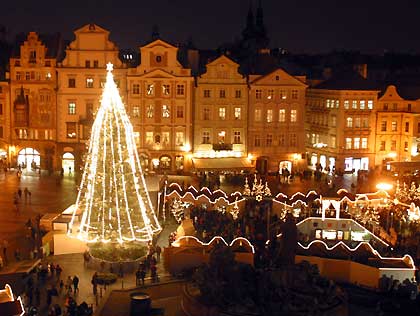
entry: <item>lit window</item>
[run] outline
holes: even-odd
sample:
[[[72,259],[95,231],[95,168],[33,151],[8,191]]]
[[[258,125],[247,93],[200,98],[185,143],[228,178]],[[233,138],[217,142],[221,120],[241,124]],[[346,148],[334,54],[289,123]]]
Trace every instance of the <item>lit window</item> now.
[[[368,147],[368,139],[366,138],[362,138],[361,148],[363,149],[367,149]]]
[[[270,123],[273,121],[273,111],[272,109],[268,109],[267,111],[267,115],[266,120],[269,124]]]
[[[396,142],[397,144],[396,140],[391,140],[391,151],[396,151]]]
[[[150,96],[154,95],[154,85],[152,84],[148,84],[147,87],[146,92],[148,96]]]
[[[168,84],[164,84],[162,87],[163,96],[164,95],[170,95],[170,85]]]
[[[386,149],[386,141],[382,141],[380,142],[380,146],[379,150],[381,151],[385,151]]]
[[[254,114],[254,120],[257,121],[261,121],[261,109],[255,109]]]
[[[273,135],[271,134],[267,134],[266,139],[266,145],[267,147],[271,147],[273,142]]]
[[[330,142],[331,148],[336,148],[336,136],[331,136],[330,138]]]
[[[177,106],[177,112],[176,117],[179,118],[184,118],[184,107],[182,106]]]
[[[50,80],[52,76],[50,72],[47,72],[46,75],[46,80]]]
[[[397,121],[392,121],[391,126],[391,131],[396,132],[397,130]]]
[[[351,117],[347,117],[346,122],[346,127],[351,128],[353,127],[353,118]]]
[[[349,109],[349,100],[344,100],[344,109]]]
[[[203,111],[203,120],[210,120],[210,109],[208,108],[204,108]]]
[[[176,146],[183,146],[184,144],[185,139],[184,138],[184,132],[176,132],[175,143],[176,141]]]
[[[241,90],[235,90],[235,98],[241,98]]]
[[[344,148],[348,149],[351,149],[352,147],[352,138],[346,138],[346,147]]]
[[[234,116],[236,120],[240,120],[241,118],[241,108],[239,107],[235,107],[234,112]]]
[[[226,108],[224,107],[219,107],[219,119],[224,120],[225,120],[226,116]]]
[[[68,114],[72,115],[76,114],[76,103],[74,102],[69,102],[68,105]]]
[[[337,110],[339,107],[339,105],[340,101],[338,100],[336,100],[336,106],[335,106]]]
[[[169,118],[170,116],[170,112],[169,105],[162,105],[162,117],[165,118]]]
[[[408,142],[406,142],[408,141],[404,142],[404,152],[408,152]]]
[[[352,109],[357,109],[357,100],[353,100],[352,103]]]
[[[162,132],[162,144],[169,144],[170,140],[170,133],[168,132]]]
[[[86,88],[93,88],[93,82],[94,82],[93,78],[89,78],[91,77],[87,78],[86,79]]]
[[[284,100],[287,98],[287,94],[286,90],[280,90],[280,93],[279,94],[281,99]]]
[[[387,121],[382,121],[381,124],[381,131],[387,131]]]
[[[153,142],[154,137],[153,136],[153,132],[146,132],[146,144],[152,144]]]
[[[210,98],[210,90],[206,89],[205,91],[204,89],[204,98]]]
[[[258,89],[255,91],[255,95],[256,99],[261,99],[262,97],[262,90]]]
[[[76,127],[76,123],[74,122],[67,122],[66,125],[66,132],[67,138],[73,139],[76,138],[77,134],[76,135],[77,130]]]
[[[274,90],[270,89],[269,91],[268,89],[267,98],[267,99],[271,100],[274,99]]]
[[[202,144],[210,144],[210,132],[208,131],[203,131],[202,136]]]
[[[140,85],[138,84],[133,84],[132,89],[132,93],[135,94],[139,94],[140,92]]]
[[[154,114],[154,105],[151,104],[147,106],[146,110],[146,114],[147,118],[153,118]]]
[[[239,131],[234,131],[234,139],[233,143],[236,144],[241,144],[241,132]]]
[[[372,110],[373,108],[373,100],[368,100],[368,109]]]
[[[336,115],[332,115],[331,118],[331,125],[332,127],[336,127],[337,119]]]
[[[356,138],[354,138],[354,149],[359,149],[360,147],[360,138],[358,137]]]
[[[326,108],[330,108],[331,101],[332,100],[328,99],[326,101]]]
[[[225,98],[226,96],[226,91],[223,89],[222,88],[219,92],[219,97],[221,98]]]
[[[366,109],[365,108],[366,103],[365,100],[360,100],[359,104],[359,108],[362,110]]]
[[[285,122],[286,118],[286,110],[284,109],[279,109],[279,122]]]
[[[298,90],[292,90],[291,94],[291,98],[294,99],[298,99]]]
[[[133,117],[137,117],[136,118],[140,116],[140,110],[139,106],[134,106],[132,112]]]
[[[226,131],[223,131],[223,130],[219,132],[218,135],[218,142],[222,144],[225,143]]]
[[[355,128],[360,128],[361,124],[361,119],[360,117],[356,117],[354,120],[354,124]]]
[[[185,89],[184,85],[177,85],[176,88],[176,94],[179,95],[184,95],[185,91],[183,90]]]
[[[297,111],[296,109],[292,109],[291,112],[290,116],[290,120],[292,123],[297,122]]]

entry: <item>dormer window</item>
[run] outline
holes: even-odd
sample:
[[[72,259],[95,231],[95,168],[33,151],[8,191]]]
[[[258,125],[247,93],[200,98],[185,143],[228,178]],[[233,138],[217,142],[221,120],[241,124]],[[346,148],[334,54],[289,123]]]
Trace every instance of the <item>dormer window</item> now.
[[[162,57],[159,55],[157,56],[156,57],[156,62],[159,63],[162,61]]]

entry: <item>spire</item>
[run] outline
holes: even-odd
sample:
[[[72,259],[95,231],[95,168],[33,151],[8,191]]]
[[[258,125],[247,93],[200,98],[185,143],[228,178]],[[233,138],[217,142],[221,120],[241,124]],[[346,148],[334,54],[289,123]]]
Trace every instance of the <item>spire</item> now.
[[[255,33],[255,26],[253,10],[252,5],[252,1],[250,1],[250,3],[246,21],[246,26],[242,33],[244,39],[249,39],[253,37]]]
[[[262,1],[258,0],[258,5],[256,13],[256,24],[255,28],[257,41],[259,48],[265,48],[269,45],[269,41],[264,23],[264,18],[263,14]]]
[[[156,39],[160,39],[160,37],[159,29],[158,25],[154,25],[152,29],[152,34],[151,36],[153,41],[158,40]]]

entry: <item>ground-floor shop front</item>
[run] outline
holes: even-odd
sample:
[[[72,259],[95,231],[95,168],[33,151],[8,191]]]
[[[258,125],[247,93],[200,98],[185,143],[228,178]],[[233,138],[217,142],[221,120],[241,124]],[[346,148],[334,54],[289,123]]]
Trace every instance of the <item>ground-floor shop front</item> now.
[[[308,165],[309,167],[327,172],[353,173],[357,173],[360,171],[367,171],[374,167],[374,158],[371,154],[361,155],[348,155],[327,153],[317,152],[307,152]]]
[[[282,174],[296,172],[300,172],[304,171],[307,167],[307,163],[305,157],[305,153],[294,153],[292,154],[279,155],[269,156],[260,156],[255,158],[255,168],[258,173],[263,175],[268,174]]]

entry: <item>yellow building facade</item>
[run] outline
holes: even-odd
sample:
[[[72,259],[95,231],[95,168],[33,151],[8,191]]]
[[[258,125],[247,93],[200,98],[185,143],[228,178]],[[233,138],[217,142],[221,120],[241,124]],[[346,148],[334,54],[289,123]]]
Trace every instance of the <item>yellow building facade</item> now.
[[[367,170],[375,166],[375,133],[377,97],[379,91],[371,90],[358,90],[311,88],[307,92],[306,129],[307,158],[310,166],[315,167],[319,164],[326,171],[353,172],[361,170]]]
[[[199,76],[196,81],[194,108],[194,144],[193,148],[195,161],[200,164],[195,163],[195,168],[206,167],[206,165],[200,166],[201,158],[227,158],[225,157],[242,158],[247,157],[248,97],[248,93],[247,78],[238,72],[239,65],[226,56],[222,55],[206,65],[206,72]],[[239,167],[242,162],[238,159]],[[220,168],[223,168],[223,164],[220,164]]]
[[[390,85],[386,89],[382,96],[378,100],[376,130],[376,164],[384,167],[387,162],[394,161],[400,162],[409,161],[416,158],[420,152],[417,140],[417,136],[420,131],[418,121],[419,117],[418,104],[416,100],[405,100],[399,95],[397,89],[394,85]]]
[[[305,77],[295,77],[290,75],[282,69],[278,69],[266,75],[250,76],[249,81],[248,129],[248,151],[255,163],[257,171],[264,174],[268,172],[277,172],[286,169],[290,172],[299,170],[303,171],[306,167],[306,160],[304,159],[305,147],[304,117],[305,113],[305,94],[306,88]]]
[[[194,79],[191,74],[191,70],[182,66],[177,58],[178,48],[160,39],[157,39],[140,48],[141,62],[139,66],[129,69],[127,75],[127,88],[128,92],[127,99],[128,109],[137,139],[137,144],[143,167],[148,172],[182,172],[190,169],[192,144],[192,107],[194,83]]]
[[[121,96],[125,99],[127,89],[126,84],[127,67],[119,60],[119,48],[109,40],[109,32],[96,24],[88,24],[74,31],[75,38],[65,50],[65,58],[57,65],[57,170],[63,168],[64,174],[73,174],[79,170],[82,163],[82,157],[86,150],[86,143],[89,138],[91,129],[96,111],[99,107],[103,84],[105,83],[106,73],[105,69],[108,62],[114,63],[114,78],[119,88]]]
[[[9,121],[10,143],[10,162],[12,166],[20,166],[24,172],[39,172],[42,168],[51,172],[56,168],[56,162],[54,158],[56,151],[56,75],[56,57],[51,55],[49,49],[35,32],[30,32],[25,40],[20,46],[20,50],[10,60],[10,103],[9,111],[10,117]]]

